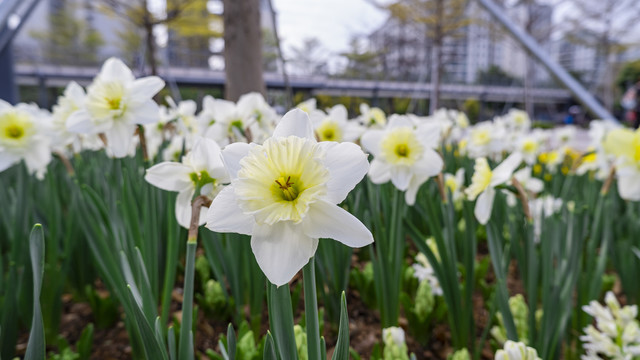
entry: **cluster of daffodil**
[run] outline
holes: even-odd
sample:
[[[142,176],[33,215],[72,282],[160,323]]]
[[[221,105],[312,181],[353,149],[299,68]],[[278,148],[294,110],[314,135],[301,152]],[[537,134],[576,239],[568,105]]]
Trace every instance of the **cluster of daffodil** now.
[[[581,360],[590,360],[601,359],[604,355],[608,359],[616,360],[633,359],[640,357],[640,325],[637,319],[638,313],[637,305],[633,305],[621,306],[615,296],[612,292],[607,292],[605,299],[605,306],[600,305],[597,301],[591,301],[589,305],[583,306],[583,310],[595,319],[597,326],[589,325],[584,330],[584,335],[579,338],[584,342],[585,354],[581,356]]]
[[[0,198],[12,209],[0,225],[14,239],[21,235],[10,222],[44,218],[46,236],[55,236],[57,243],[47,257],[62,264],[86,250],[92,252],[97,268],[77,273],[98,274],[123,308],[137,355],[156,359],[192,359],[194,355],[194,301],[219,314],[232,311],[236,327],[248,319],[243,314],[248,308],[251,333],[258,341],[263,302],[266,297],[271,331],[264,339],[263,351],[266,359],[326,358],[326,344],[320,332],[323,312],[318,308],[318,294],[338,336],[333,358],[345,359],[350,355],[345,291],[349,290],[349,273],[366,304],[377,308],[383,330],[381,358],[409,358],[401,318],[415,322],[404,327],[421,344],[428,343],[436,321],[448,321],[455,358],[479,358],[489,328],[496,341],[496,359],[553,359],[571,352],[564,349],[584,341],[585,359],[620,356],[604,344],[606,333],[617,350],[637,356],[635,332],[616,327],[617,335],[609,335],[604,311],[592,303],[582,312],[576,309],[602,296],[606,270],[615,270],[629,299],[639,300],[640,288],[634,276],[640,269],[640,243],[634,235],[640,230],[640,131],[625,129],[613,121],[592,120],[587,130],[569,126],[547,129],[534,128],[526,112],[513,109],[503,116],[471,125],[464,112],[442,109],[429,116],[386,113],[363,103],[356,118],[341,104],[322,110],[312,98],[283,115],[278,114],[259,93],[249,93],[234,102],[206,96],[201,103],[165,98],[161,106],[154,99],[165,85],[159,77],[137,78],[119,59],[109,59],[86,90],[72,81],[50,113],[33,105],[0,103],[0,171],[9,184],[27,184],[0,190]],[[180,237],[187,238],[181,316],[173,320],[168,310],[179,265]],[[46,197],[46,191],[66,192],[40,204],[15,205],[22,196]],[[485,336],[478,340],[477,295],[492,319],[483,323]],[[304,292],[304,321],[295,325],[292,304]],[[219,350],[230,358],[237,345],[232,327]],[[61,220],[60,210],[91,220],[77,225]],[[87,238],[88,247],[72,247],[71,238],[79,233]],[[16,247],[5,263],[21,260],[24,247]],[[507,282],[518,276],[522,289],[517,295]],[[626,322],[637,325],[637,314],[625,309]],[[42,293],[53,298],[65,287],[61,279],[55,290]],[[38,180],[24,180],[21,162]],[[61,176],[61,162],[69,174],[75,171],[75,181]],[[15,310],[21,298],[15,298],[2,314]],[[13,270],[9,284],[18,283],[21,270]],[[63,275],[74,263],[54,267]],[[352,266],[353,258],[373,275]],[[589,315],[596,317],[598,328],[590,327]],[[170,323],[180,324],[179,333],[167,327]],[[493,281],[486,281],[489,265],[493,270]],[[198,244],[206,251],[197,258]],[[48,184],[37,191],[39,179]],[[576,335],[585,327],[586,336]]]

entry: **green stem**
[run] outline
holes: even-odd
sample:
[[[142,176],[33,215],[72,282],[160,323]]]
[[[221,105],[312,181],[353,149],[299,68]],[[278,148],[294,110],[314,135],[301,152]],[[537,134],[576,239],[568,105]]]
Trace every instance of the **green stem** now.
[[[297,360],[298,358],[294,332],[294,325],[290,294],[290,290],[288,284],[279,287],[267,281],[268,287],[268,304],[269,320],[277,351],[280,355],[279,359],[286,359]]]
[[[177,227],[174,218],[175,217],[174,206],[169,206],[169,211],[167,212],[168,226],[168,241],[166,253],[166,264],[163,285],[162,300],[161,323],[164,327],[166,326],[169,318],[169,314],[172,290],[175,283],[176,272],[178,257],[178,248],[180,231]]]
[[[377,249],[377,255],[381,262],[384,285],[382,294],[383,298],[382,304],[385,308],[381,310],[383,327],[397,326],[399,314],[399,296],[401,288],[402,277],[403,259],[405,244],[404,234],[402,226],[403,209],[403,193],[395,188],[392,188],[390,221],[386,238],[387,249]]]
[[[307,265],[303,269],[303,277],[304,295],[305,309],[306,327],[308,354],[308,359],[311,360],[321,359],[321,352],[319,328],[318,310],[316,290],[315,271],[315,260],[313,256]]]
[[[179,352],[179,360],[187,360],[192,346],[190,339],[192,324],[193,310],[192,312],[193,300],[194,274],[195,257],[197,245],[197,242],[190,239],[187,243],[187,248],[184,287],[182,310],[182,321],[180,329]]]

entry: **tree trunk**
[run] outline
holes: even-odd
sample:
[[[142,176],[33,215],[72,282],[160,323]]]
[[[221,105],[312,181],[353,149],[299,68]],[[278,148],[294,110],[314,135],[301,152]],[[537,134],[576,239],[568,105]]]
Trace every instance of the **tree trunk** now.
[[[223,17],[224,31],[224,41],[225,45],[224,52],[226,80],[225,85],[225,98],[236,102],[242,94],[254,91],[264,94],[266,90],[262,72],[262,34],[260,22],[259,0],[224,0],[224,13]]]
[[[442,57],[442,48],[444,40],[443,22],[444,16],[444,0],[436,0],[436,19],[433,42],[431,68],[431,88],[429,114],[433,115],[439,106],[440,88],[441,83]]]
[[[153,33],[153,26],[150,24],[145,24],[146,42],[147,52],[146,56],[148,65],[150,69],[151,75],[158,76],[157,65],[157,61],[155,55],[156,50],[154,34]]]
[[[155,76],[158,75],[157,66],[156,51],[156,47],[155,38],[153,32],[153,28],[152,17],[149,11],[148,6],[148,0],[144,0],[143,5],[144,14],[143,17],[145,34],[145,38],[147,50],[146,57],[148,66],[150,67],[151,75]]]
[[[432,50],[431,73],[431,86],[429,114],[431,115],[435,113],[439,106],[440,88],[441,83],[440,74],[441,63],[442,59],[441,53],[442,51],[441,46],[438,42],[434,42]]]

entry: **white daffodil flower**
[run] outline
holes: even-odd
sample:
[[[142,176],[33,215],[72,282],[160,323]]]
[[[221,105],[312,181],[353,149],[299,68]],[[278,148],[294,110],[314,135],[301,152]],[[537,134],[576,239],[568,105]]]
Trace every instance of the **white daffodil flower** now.
[[[524,132],[528,131],[531,127],[531,121],[527,113],[528,112],[513,108],[509,110],[509,111],[505,117],[507,123],[509,128],[514,131]]]
[[[439,132],[434,132],[427,128],[419,126],[415,129],[413,123],[408,117],[391,116],[387,127],[383,130],[373,129],[366,132],[361,139],[362,146],[374,156],[369,173],[370,180],[376,184],[386,183],[390,180],[397,189],[405,191],[405,201],[410,205],[414,204],[420,186],[431,177],[438,174],[443,169],[443,161],[440,155],[432,149],[438,146]]]
[[[158,122],[144,125],[144,129],[147,151],[147,153],[150,159],[154,159],[158,153],[159,150],[162,144],[165,140],[165,130],[164,123],[161,121]]]
[[[191,150],[191,146],[186,140],[186,138],[177,135],[172,137],[171,141],[169,143],[162,153],[162,157],[163,161],[168,162],[179,162],[183,151],[183,146],[186,154]]]
[[[125,157],[129,151],[136,125],[137,123],[142,125],[156,122],[159,118],[159,107],[152,98],[157,93],[164,87],[164,82],[159,77],[153,76],[136,79],[130,69],[120,60],[116,58],[110,58],[103,65],[100,72],[88,88],[83,108],[71,114],[67,120],[68,131],[85,134],[105,133],[107,141],[107,146],[115,157]]]
[[[0,100],[0,173],[19,161],[24,160],[29,172],[36,175],[37,179],[43,179],[46,172],[46,168],[51,159],[50,140],[46,135],[47,131],[48,113],[35,106],[21,103],[16,105],[15,107],[4,101]]]
[[[605,139],[608,133],[613,130],[622,128],[618,122],[606,120],[592,120],[589,124],[588,136],[590,141],[589,146],[596,148],[602,147]]]
[[[226,100],[209,98],[205,105],[212,110],[205,110],[213,116],[213,124],[205,131],[205,137],[212,139],[221,144],[224,145],[238,141],[246,142],[248,137],[246,130],[249,125],[238,110],[234,102]]]
[[[444,184],[451,193],[453,202],[456,203],[463,199],[464,195],[462,191],[462,187],[464,186],[465,174],[465,168],[459,168],[455,174],[445,173],[444,176]]]
[[[299,104],[295,107],[305,112],[309,115],[309,114],[317,109],[317,102],[315,98],[311,98],[309,99],[304,101]]]
[[[254,134],[254,142],[260,141],[261,142],[267,138],[260,138],[263,135],[272,133],[279,118],[276,112],[267,102],[264,98],[263,95],[257,92],[253,92],[242,95],[239,99],[237,104],[239,109],[245,112],[244,116],[253,120],[258,126],[262,130],[258,137],[257,141]]]
[[[51,138],[53,147],[60,151],[65,147],[73,142],[78,136],[78,135],[68,131],[66,124],[67,120],[71,114],[81,109],[84,104],[86,94],[84,90],[80,85],[73,81],[66,86],[66,87],[62,96],[58,97],[57,104],[52,107],[52,134]]]
[[[502,152],[508,144],[508,141],[505,141],[507,137],[507,130],[502,126],[497,125],[489,121],[485,121],[474,126],[470,131],[468,140],[466,145],[467,151],[472,158],[493,156]]]
[[[537,194],[543,191],[544,187],[544,182],[538,178],[532,177],[532,171],[531,167],[527,166],[519,170],[514,173],[514,177],[522,186],[526,190],[531,194]]]
[[[541,143],[538,137],[532,134],[527,136],[522,137],[518,142],[516,149],[516,151],[521,152],[524,162],[530,165],[534,165],[536,162],[539,154],[541,150]]]
[[[229,144],[235,142],[247,142],[251,140],[255,142],[262,142],[266,137],[266,130],[270,126],[262,126],[258,119],[262,119],[258,114],[266,113],[264,109],[256,108],[258,101],[254,94],[248,94],[241,97],[237,104],[231,101],[206,97],[203,103],[203,111],[200,115],[201,127],[207,120],[210,125],[205,132],[205,137],[210,138],[221,144]],[[266,118],[263,124],[269,124]]]
[[[627,129],[617,129],[609,131],[604,141],[604,148],[608,153],[616,156],[616,174],[618,182],[618,190],[620,197],[626,200],[636,201],[640,201],[640,129],[634,131]]]
[[[210,139],[198,138],[190,152],[184,156],[181,163],[173,162],[164,162],[154,165],[146,171],[145,180],[151,184],[164,190],[178,192],[175,211],[178,223],[185,228],[189,228],[192,208],[191,202],[197,188],[201,188],[199,195],[205,195],[213,199],[222,189],[224,184],[229,182],[229,177],[220,157],[221,151],[217,143]],[[206,211],[200,212],[199,226],[205,223]]]
[[[279,286],[285,284],[314,256],[320,238],[332,238],[350,247],[362,247],[373,242],[372,234],[357,218],[338,206],[366,173],[369,167],[366,156],[358,146],[352,143],[316,142],[308,115],[300,110],[292,110],[284,116],[274,131],[273,136],[265,141],[263,145],[239,143],[228,145],[221,153],[231,178],[231,183],[213,201],[207,214],[207,226],[210,230],[220,232],[232,232],[251,235],[251,246],[257,262],[271,283]]]
[[[533,348],[527,346],[521,342],[514,342],[510,340],[507,340],[504,345],[504,348],[497,351],[495,355],[495,360],[543,360],[538,357],[537,351]]]
[[[427,257],[423,253],[418,253],[415,258],[416,263],[412,264],[412,268],[414,269],[414,277],[418,279],[420,282],[424,281],[428,281],[431,289],[432,294],[440,296],[443,295],[443,291],[439,281],[436,276],[433,268],[429,262]]]
[[[380,108],[376,107],[371,107],[365,103],[360,103],[360,117],[358,118],[362,125],[369,127],[384,128],[387,122],[386,116],[384,112]]]
[[[563,203],[562,199],[556,198],[550,195],[546,195],[539,198],[533,199],[529,201],[529,207],[533,218],[534,236],[534,242],[539,244],[542,231],[543,220],[557,213],[561,210]]]
[[[575,126],[568,125],[559,127],[554,130],[554,138],[556,147],[565,146],[569,146],[573,144],[575,137],[576,139],[577,130]]]
[[[583,175],[588,172],[594,172],[594,177],[602,182],[608,177],[614,162],[614,161],[610,159],[606,152],[601,147],[597,150],[590,146],[586,151],[589,154],[583,155],[580,159],[580,164],[576,170],[576,175]]]
[[[519,166],[522,161],[522,156],[518,153],[513,153],[492,171],[489,166],[486,158],[477,158],[475,162],[474,171],[472,178],[472,184],[464,191],[471,202],[477,198],[474,213],[477,219],[481,224],[485,225],[488,221],[491,215],[495,193],[495,187],[505,183],[510,180],[515,169]]]
[[[358,125],[355,121],[349,121],[347,109],[344,105],[339,104],[330,109],[327,115],[320,118],[311,119],[315,130],[316,136],[319,141],[334,141],[339,142],[350,141],[352,142],[358,139],[362,133],[364,129]]]
[[[637,305],[633,305],[621,307],[613,293],[609,291],[605,296],[605,302],[606,306],[603,306],[595,300],[582,307],[584,311],[595,319],[595,325],[590,325],[583,329],[585,335],[580,336],[580,340],[584,343],[583,347],[587,353],[580,358],[584,360],[597,359],[605,358],[610,359],[621,360],[634,359],[640,355],[640,326],[636,318],[638,311]]]
[[[191,100],[184,100],[177,103],[170,96],[166,96],[165,99],[170,108],[164,108],[165,110],[161,112],[161,123],[166,123],[170,121],[176,121],[176,127],[179,133],[184,136],[193,136],[198,133],[199,130],[196,118],[197,105],[195,101]]]

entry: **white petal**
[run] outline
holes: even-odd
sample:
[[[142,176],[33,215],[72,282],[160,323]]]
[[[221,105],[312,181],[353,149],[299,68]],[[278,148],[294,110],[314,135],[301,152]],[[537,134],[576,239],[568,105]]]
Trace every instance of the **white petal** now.
[[[286,137],[292,135],[304,138],[315,139],[313,128],[311,122],[307,113],[299,109],[293,109],[286,113],[276,127],[273,134],[273,137]]]
[[[5,170],[20,160],[20,157],[14,154],[9,153],[5,151],[0,151],[0,172],[4,171]]]
[[[109,149],[110,149],[115,157],[120,158],[127,156],[132,142],[132,138],[135,130],[135,125],[128,124],[121,121],[116,121],[111,128],[105,132]]]
[[[338,105],[333,106],[330,111],[329,110],[328,116],[337,121],[346,121],[348,117],[348,112],[345,106],[341,104],[336,104]]]
[[[635,174],[623,174],[625,175],[618,174],[618,191],[621,198],[626,200],[635,201],[640,201],[640,172],[635,172]]]
[[[361,139],[361,143],[364,149],[370,153],[375,157],[378,157],[380,153],[381,145],[385,132],[382,130],[369,130],[362,135]]]
[[[442,125],[439,123],[434,121],[431,121],[420,124],[416,130],[416,134],[422,144],[427,147],[434,149],[438,147],[440,143],[441,131]]]
[[[412,129],[414,125],[409,116],[394,114],[389,117],[389,121],[386,129],[390,129],[400,127],[412,127]]]
[[[145,125],[146,124],[152,124],[158,122],[160,118],[160,109],[156,102],[152,100],[147,100],[147,101],[140,103],[132,105],[130,109],[127,109],[132,123]]]
[[[191,224],[192,202],[193,195],[195,190],[193,188],[186,190],[179,193],[176,202],[176,214],[177,222],[183,227],[189,229]],[[205,224],[207,216],[207,207],[202,206],[200,210],[199,217],[198,226],[201,226]]]
[[[208,138],[220,143],[224,143],[224,141],[229,142],[227,137],[228,133],[228,127],[225,123],[216,121],[213,125],[208,127],[204,134],[204,138]]]
[[[127,82],[133,82],[135,78],[132,72],[120,59],[112,57],[105,61],[98,76],[99,79],[103,81],[113,81],[129,83]]]
[[[360,147],[353,143],[320,142],[319,145],[327,152],[323,162],[328,169],[330,174],[329,180],[327,183],[327,200],[335,204],[342,202],[350,191],[359,183],[366,174],[369,169],[369,165],[367,155],[363,153]]]
[[[413,206],[415,202],[417,194],[423,183],[424,183],[428,180],[430,176],[420,176],[414,175],[411,179],[409,186],[405,194],[405,201],[408,205]]]
[[[137,79],[133,82],[129,90],[130,91],[129,96],[130,101],[135,104],[142,103],[152,98],[161,90],[165,87],[165,82],[160,78],[156,76],[149,76],[143,78]]]
[[[46,172],[46,168],[51,160],[51,154],[48,141],[41,139],[37,144],[33,145],[29,151],[24,154],[25,163],[30,173],[42,172],[42,173]]]
[[[441,172],[443,168],[444,164],[442,158],[437,152],[430,148],[425,148],[423,154],[422,158],[417,162],[413,165],[412,171],[417,175],[423,177],[429,177],[434,176]]]
[[[237,178],[237,174],[240,169],[240,160],[246,156],[252,147],[252,145],[244,143],[238,142],[226,146],[222,151],[222,156],[223,162],[226,168],[229,173],[230,178],[233,180]]]
[[[78,133],[88,134],[94,132],[94,125],[91,120],[90,115],[86,110],[82,109],[74,112],[67,118],[66,124],[67,130],[71,132]]]
[[[238,112],[243,116],[241,117],[247,118],[251,116],[255,110],[261,108],[265,102],[264,98],[261,93],[256,92],[252,92],[243,95],[239,97],[237,104],[237,108]]]
[[[79,104],[85,96],[85,92],[83,88],[79,84],[74,81],[71,81],[67,86],[64,92],[64,95],[69,98],[73,100],[76,104]]]
[[[480,224],[486,225],[491,215],[492,211],[493,204],[495,196],[495,189],[492,187],[488,187],[485,191],[480,194],[476,201],[474,212],[475,215]]]
[[[157,164],[146,170],[145,180],[151,184],[161,189],[169,191],[181,191],[193,185],[193,184],[189,176],[193,170],[188,166],[180,163],[172,162],[163,162],[158,164]]]
[[[382,161],[375,159],[373,159],[370,165],[369,173],[368,174],[371,181],[375,184],[380,184],[388,182],[391,178],[391,173],[392,165]]]
[[[391,180],[395,187],[402,191],[407,190],[413,174],[409,168],[405,166],[395,166],[391,168]]]
[[[214,109],[215,105],[215,100],[211,95],[207,95],[203,98],[202,103],[202,105],[203,111],[207,110],[211,111]]]
[[[9,103],[1,99],[0,100],[0,110],[3,110],[8,109],[14,107]]]
[[[213,113],[216,121],[229,122],[236,116],[236,104],[231,101],[220,99],[214,99],[212,104],[213,106]]]
[[[306,265],[317,249],[318,239],[309,237],[303,234],[299,226],[295,226],[292,222],[282,221],[270,226],[266,225],[260,226],[255,226],[251,242],[252,250],[260,267],[270,282],[278,286],[288,283],[295,274]]]
[[[527,190],[533,193],[540,193],[544,188],[544,182],[537,178],[533,178],[528,179],[525,186]]]
[[[318,201],[309,208],[309,211],[302,224],[305,234],[312,238],[328,238],[336,240],[350,247],[363,247],[373,242],[373,237],[370,231],[354,216],[342,208],[324,201]]]
[[[238,205],[233,186],[231,185],[225,187],[213,200],[206,217],[206,227],[211,230],[217,232],[230,232],[248,235],[251,235],[255,224],[253,216],[244,214]]]
[[[348,121],[343,129],[344,133],[343,134],[343,142],[354,142],[361,137],[366,128],[360,125],[354,121]]]
[[[521,164],[522,160],[522,155],[519,153],[512,153],[499,165],[492,171],[491,185],[494,186],[505,183],[511,178],[513,173],[517,167]]]
[[[222,161],[220,146],[213,140],[205,138],[198,138],[195,143],[192,149],[192,153],[191,157],[193,166],[199,171],[206,170],[212,178],[225,183],[229,181],[229,177]]]
[[[187,229],[190,227],[191,217],[191,203],[195,190],[192,186],[180,192],[176,198],[175,213],[178,224]]]

